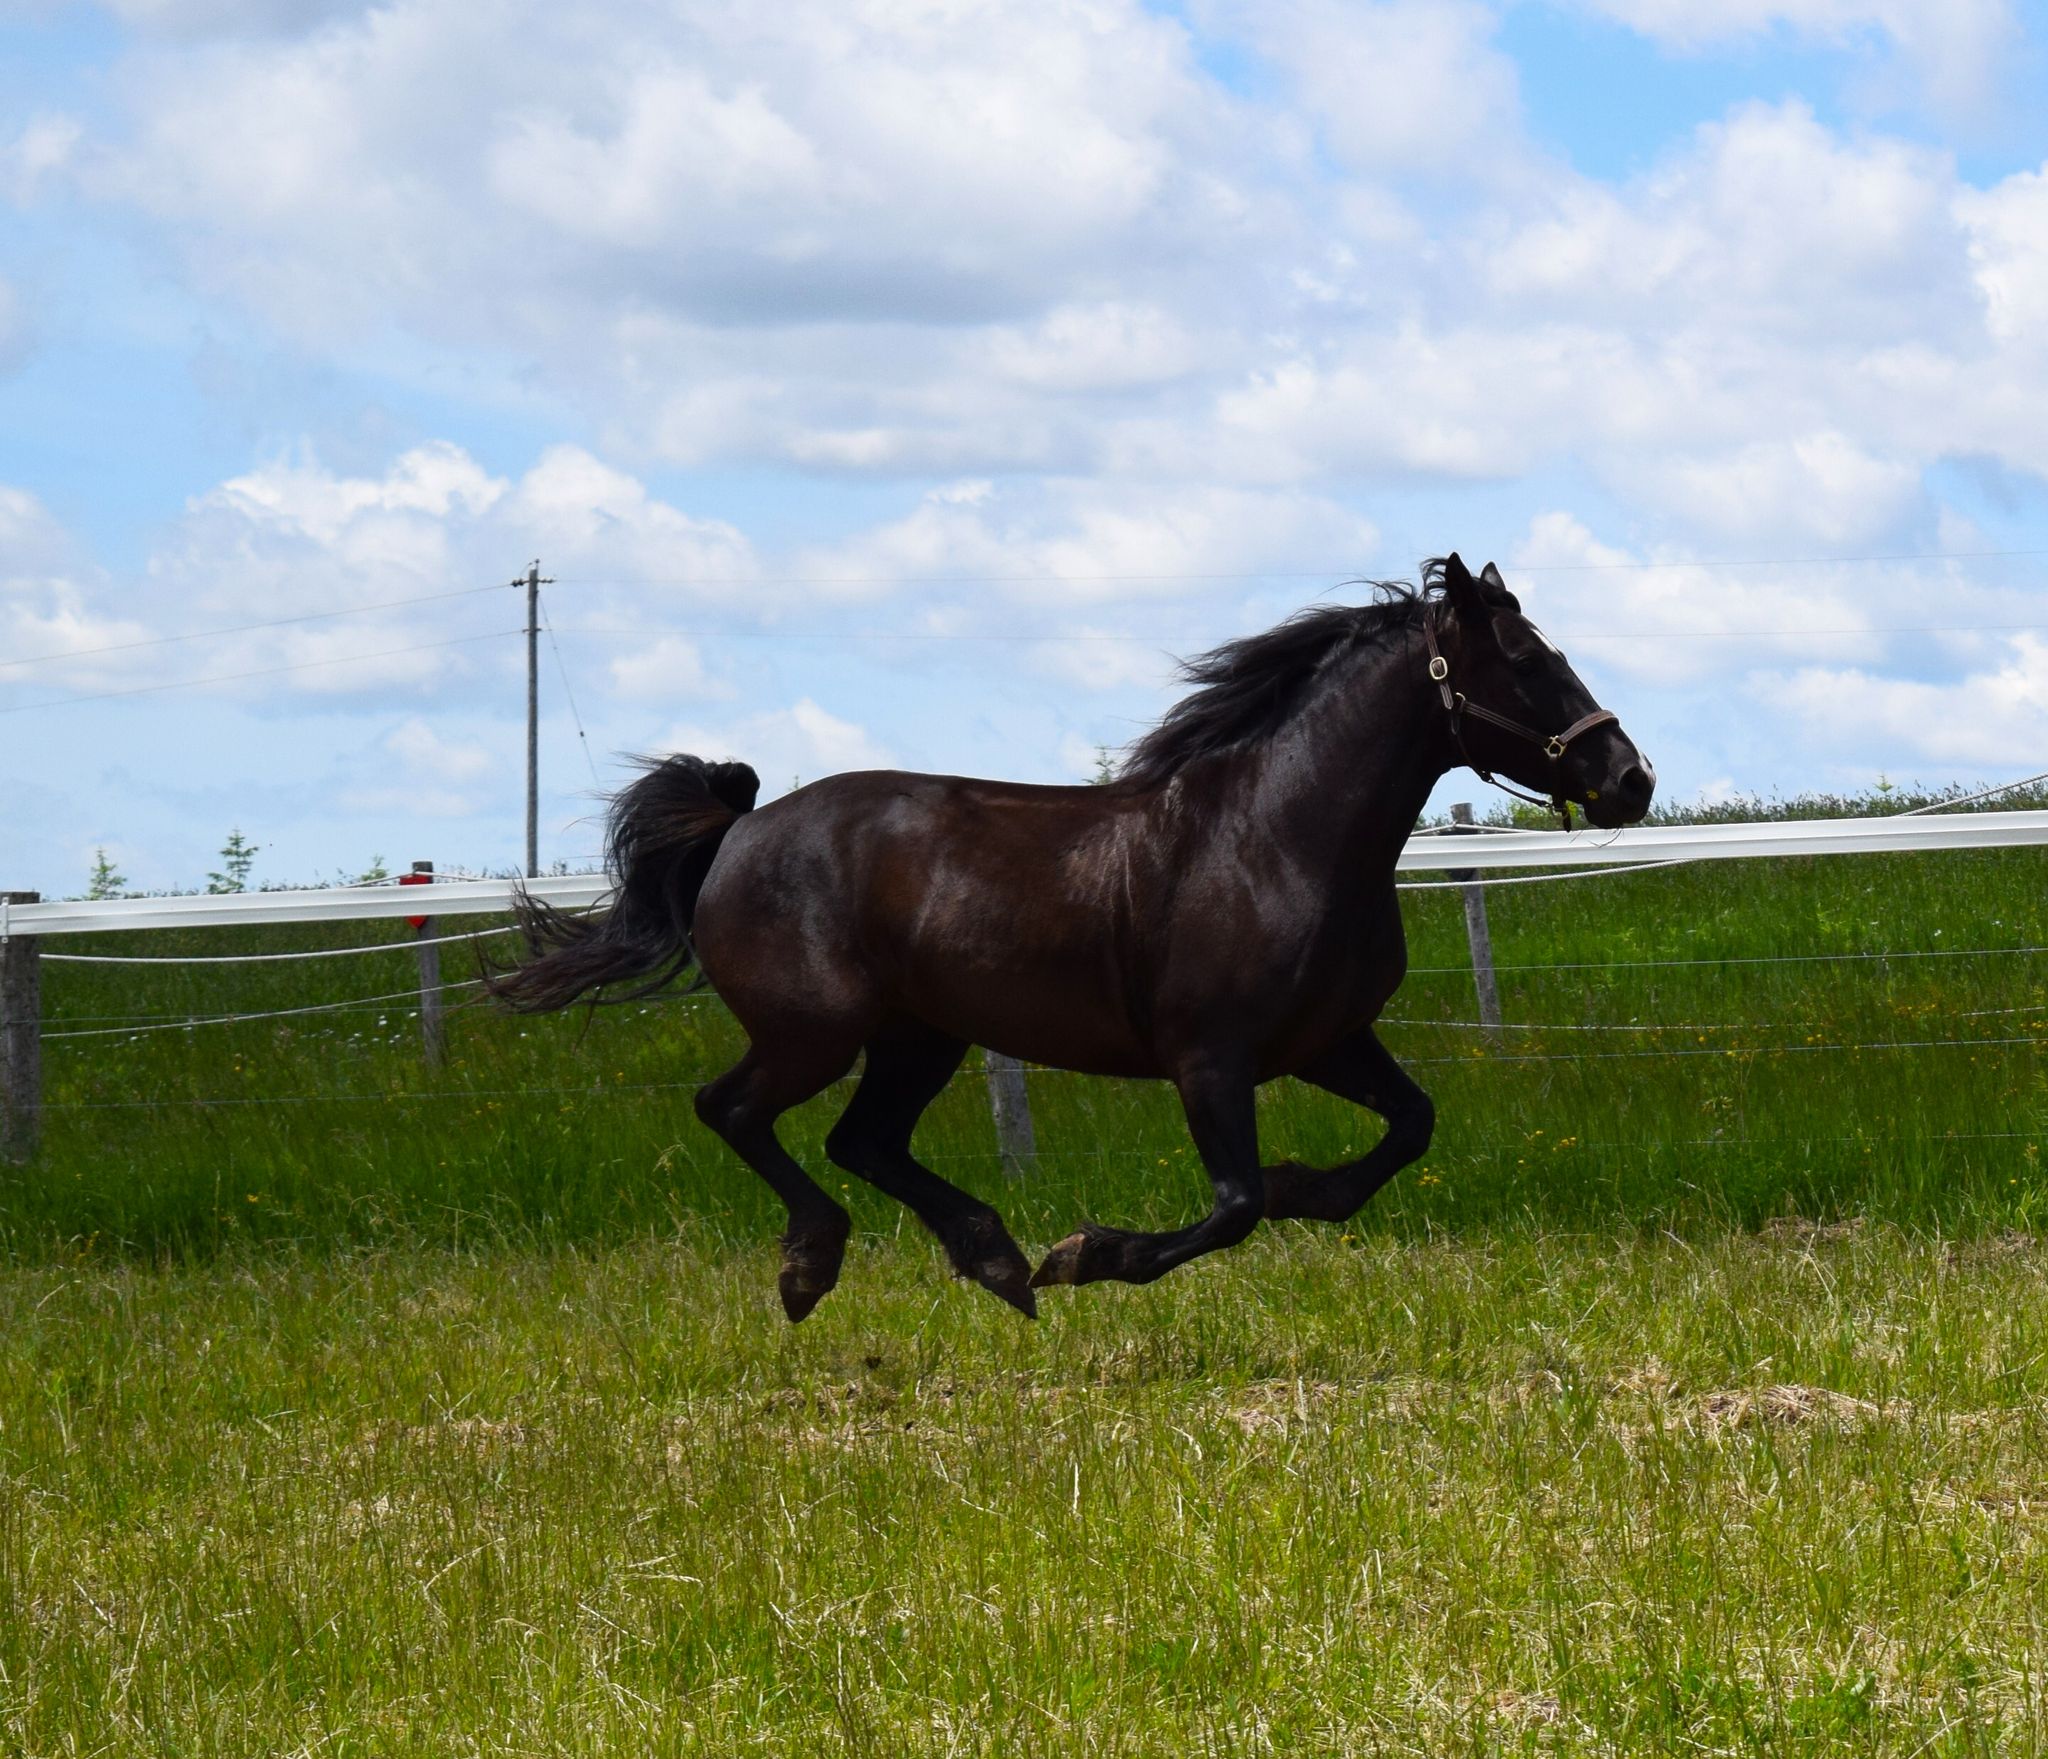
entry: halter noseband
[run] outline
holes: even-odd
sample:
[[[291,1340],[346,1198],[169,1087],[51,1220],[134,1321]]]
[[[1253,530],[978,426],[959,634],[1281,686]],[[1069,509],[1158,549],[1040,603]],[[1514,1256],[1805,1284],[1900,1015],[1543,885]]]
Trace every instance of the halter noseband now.
[[[1586,731],[1618,720],[1611,710],[1598,709],[1582,717],[1560,733],[1548,736],[1482,705],[1470,702],[1462,692],[1454,691],[1449,682],[1449,664],[1440,651],[1433,618],[1424,617],[1422,625],[1430,657],[1428,673],[1438,688],[1461,759],[1484,781],[1517,798],[1556,811],[1566,831],[1571,829],[1571,803],[1556,786],[1548,800],[1497,780],[1489,770],[1471,757],[1464,740],[1463,717],[1470,714],[1540,747],[1553,766],[1553,777],[1570,744]]]

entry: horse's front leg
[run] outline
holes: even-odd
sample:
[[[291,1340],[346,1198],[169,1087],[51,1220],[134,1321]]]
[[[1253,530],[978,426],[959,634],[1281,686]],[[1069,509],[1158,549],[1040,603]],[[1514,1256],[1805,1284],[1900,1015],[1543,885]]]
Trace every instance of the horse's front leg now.
[[[1367,1027],[1345,1036],[1297,1072],[1302,1079],[1381,1115],[1388,1125],[1383,1139],[1363,1156],[1330,1169],[1315,1169],[1292,1162],[1265,1168],[1265,1213],[1268,1219],[1305,1218],[1339,1222],[1350,1219],[1397,1171],[1424,1155],[1432,1138],[1435,1112],[1432,1102]]]
[[[1248,1071],[1232,1063],[1203,1059],[1189,1063],[1175,1078],[1194,1142],[1211,1177],[1214,1197],[1211,1213],[1188,1228],[1160,1233],[1131,1232],[1088,1224],[1052,1248],[1032,1278],[1033,1285],[1082,1284],[1105,1279],[1147,1284],[1189,1259],[1242,1241],[1260,1221],[1265,1206],[1263,1176],[1258,1161],[1253,1082]]]

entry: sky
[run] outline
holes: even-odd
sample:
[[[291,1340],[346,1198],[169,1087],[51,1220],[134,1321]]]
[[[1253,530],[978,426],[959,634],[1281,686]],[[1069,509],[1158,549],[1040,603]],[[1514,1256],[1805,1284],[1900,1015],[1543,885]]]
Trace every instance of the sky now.
[[[510,869],[523,848],[524,598],[508,583],[542,566],[542,862],[590,863],[627,754],[681,749],[753,762],[769,795],[839,769],[889,766],[1045,781],[1082,779],[1174,700],[1174,659],[1454,550],[1506,577],[1658,766],[1665,799],[2012,778],[2048,768],[2048,124],[2048,6],[1989,0],[782,0],[385,0],[0,0],[0,886],[78,894],[100,849],[135,889],[199,887],[232,828],[258,846],[256,881],[298,884],[431,858],[444,872]],[[1437,803],[1489,794],[1460,773]]]

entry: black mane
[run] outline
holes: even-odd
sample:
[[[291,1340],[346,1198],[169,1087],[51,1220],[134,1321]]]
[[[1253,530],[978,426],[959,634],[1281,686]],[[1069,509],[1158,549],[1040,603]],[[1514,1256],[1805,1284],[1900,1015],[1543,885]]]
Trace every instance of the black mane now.
[[[1430,605],[1441,596],[1442,562],[1425,562],[1423,588],[1395,581],[1368,582],[1377,597],[1363,606],[1317,606],[1297,613],[1272,629],[1230,642],[1181,663],[1182,679],[1201,687],[1172,707],[1155,728],[1132,744],[1119,771],[1119,781],[1135,787],[1160,786],[1194,759],[1242,747],[1270,735],[1292,715],[1310,682],[1330,663],[1362,646],[1380,645],[1393,636],[1419,627]]]

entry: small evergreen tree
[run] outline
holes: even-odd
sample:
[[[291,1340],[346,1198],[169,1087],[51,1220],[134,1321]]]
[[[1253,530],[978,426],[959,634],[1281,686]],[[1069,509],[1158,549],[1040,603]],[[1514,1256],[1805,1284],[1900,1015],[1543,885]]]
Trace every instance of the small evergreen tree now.
[[[87,897],[92,900],[104,900],[120,897],[128,882],[125,875],[118,871],[103,847],[96,847],[95,858],[89,877]]]
[[[222,870],[208,872],[208,894],[231,894],[245,891],[254,859],[260,848],[248,842],[237,826],[232,831],[221,852]]]
[[[1116,769],[1106,745],[1098,744],[1096,748],[1096,767],[1091,779],[1092,785],[1107,785],[1116,779]]]

